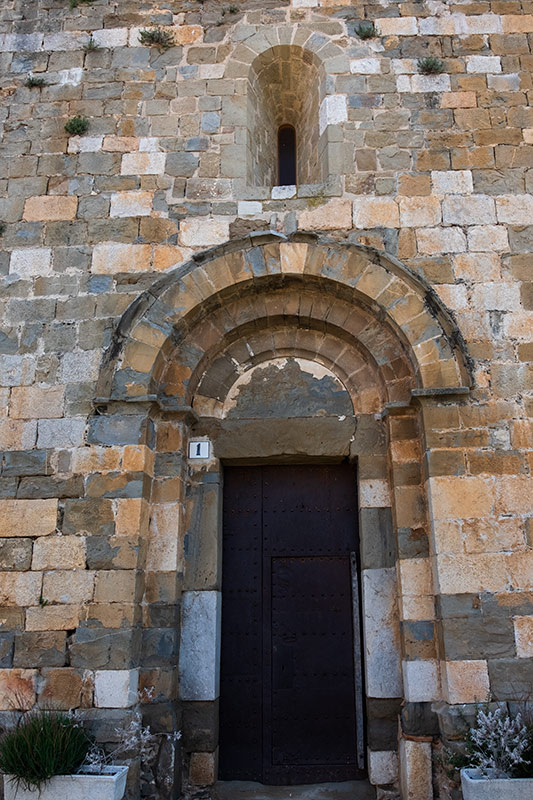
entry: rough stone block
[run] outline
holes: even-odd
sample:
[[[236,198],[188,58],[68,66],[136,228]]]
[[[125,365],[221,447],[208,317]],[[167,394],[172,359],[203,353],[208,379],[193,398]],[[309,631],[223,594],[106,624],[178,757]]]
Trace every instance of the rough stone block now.
[[[0,500],[0,537],[7,538],[12,537],[45,536],[55,531],[57,523],[58,499],[45,499],[43,500]]]
[[[78,199],[76,196],[65,196],[54,195],[50,196],[41,196],[31,197],[26,200],[24,211],[24,219],[29,222],[36,221],[56,221],[71,220],[75,219],[77,211]]]
[[[11,394],[10,416],[14,418],[30,419],[41,418],[58,418],[63,416],[64,402],[64,387],[60,386],[45,388],[34,386],[27,387],[14,387]]]
[[[15,634],[14,667],[30,668],[53,667],[63,667],[66,662],[66,633],[62,631],[48,631],[44,632],[23,632]]]
[[[303,211],[300,215],[299,220],[300,228],[304,230],[321,230],[344,229],[351,229],[352,225],[352,210],[350,200],[335,199],[331,200],[323,205],[313,209]]]
[[[15,635],[14,632],[4,632],[0,634],[0,668],[4,669],[13,667],[14,639]]]
[[[47,448],[58,448],[62,447],[67,448],[79,446],[83,441],[86,423],[86,418],[74,417],[67,419],[51,419],[39,420],[38,427],[38,436],[37,441],[38,447]]]
[[[152,209],[152,202],[153,196],[151,192],[122,192],[111,196],[110,217],[117,217],[150,216]]]
[[[360,197],[354,200],[353,211],[353,223],[355,228],[372,228],[379,227],[394,228],[399,227],[399,205],[393,200],[388,198],[366,197]]]
[[[179,661],[180,687],[180,698],[185,701],[205,701],[214,700],[219,696],[220,630],[221,619],[220,602],[220,593],[213,591],[185,592],[182,598],[182,619],[181,642]]]
[[[18,538],[16,539],[0,539],[0,570],[7,571],[24,571],[30,569],[32,554],[32,540],[29,538]]]
[[[121,175],[145,175],[149,174],[158,175],[162,175],[165,170],[165,166],[166,154],[153,152],[136,152],[132,153],[127,153],[122,156]]]
[[[9,273],[18,275],[22,279],[31,279],[32,277],[52,275],[52,257],[50,248],[24,248],[26,249],[13,250],[11,254]]]
[[[43,583],[42,594],[44,599],[50,603],[56,603],[75,604],[88,602],[92,599],[94,586],[94,572],[82,569],[76,570],[66,570],[59,569],[45,573],[43,577]]]
[[[78,626],[80,618],[80,607],[68,605],[49,605],[45,606],[36,606],[28,608],[26,612],[26,627],[27,631],[63,631],[75,629]]]
[[[29,710],[34,706],[35,700],[35,685],[37,674],[36,669],[2,669],[0,672],[0,710],[7,710],[11,711],[20,710]]]
[[[363,619],[365,651],[366,688],[368,697],[399,697],[402,693],[402,686],[400,652],[400,637],[396,597],[396,568],[388,569],[365,569],[362,574]]]
[[[488,668],[486,660],[467,660],[463,661],[450,661],[444,662],[444,673],[443,686],[445,697],[450,704],[481,702],[489,696],[490,689]]]
[[[410,800],[433,800],[432,763],[431,742],[420,742],[401,739],[399,755],[401,796]]]
[[[225,243],[229,238],[229,221],[219,218],[195,218],[181,222],[180,226],[179,239],[181,245],[194,247],[203,247]]]
[[[60,710],[69,710],[85,704],[92,693],[91,678],[87,673],[83,676],[77,671],[71,668],[62,667],[58,669],[47,668],[41,669],[38,700],[42,707],[49,707]]]
[[[369,780],[372,785],[386,785],[394,783],[398,778],[398,753],[392,750],[384,751],[368,750],[368,758]]]
[[[95,629],[82,627],[77,629],[70,646],[71,665],[76,668],[89,669],[114,669],[119,670],[132,668],[133,660],[140,651],[140,632],[131,630],[116,630],[99,627]]]
[[[139,674],[137,669],[130,670],[96,670],[94,678],[95,700],[95,706],[98,708],[129,708],[136,704],[138,700],[138,690]]]
[[[85,567],[85,540],[79,536],[48,536],[36,539],[33,550],[32,569],[37,570],[72,569],[77,569]]]
[[[409,702],[426,702],[436,700],[440,698],[440,686],[438,662],[433,659],[429,660],[404,661],[402,662],[404,697]]]
[[[533,658],[533,616],[516,616],[513,619],[517,656],[520,658]]]

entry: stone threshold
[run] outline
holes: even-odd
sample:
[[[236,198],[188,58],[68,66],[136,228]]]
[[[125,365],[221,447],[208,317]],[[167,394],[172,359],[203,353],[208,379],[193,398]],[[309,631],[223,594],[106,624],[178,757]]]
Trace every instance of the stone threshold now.
[[[376,789],[365,780],[347,782],[316,784],[293,786],[266,786],[259,783],[247,781],[220,781],[210,788],[210,800],[376,800]]]

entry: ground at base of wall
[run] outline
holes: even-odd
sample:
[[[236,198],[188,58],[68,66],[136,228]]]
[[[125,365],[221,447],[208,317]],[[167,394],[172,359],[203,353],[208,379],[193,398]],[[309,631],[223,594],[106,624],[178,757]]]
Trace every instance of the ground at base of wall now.
[[[355,781],[296,786],[265,786],[261,784],[249,781],[224,781],[206,789],[198,789],[196,792],[192,789],[185,793],[185,800],[376,800],[376,789],[366,781]]]

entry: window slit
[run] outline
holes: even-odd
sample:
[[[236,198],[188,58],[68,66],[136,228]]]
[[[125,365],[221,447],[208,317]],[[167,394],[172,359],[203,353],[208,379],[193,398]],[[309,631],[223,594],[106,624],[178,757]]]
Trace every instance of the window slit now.
[[[278,177],[280,186],[293,185],[297,184],[296,167],[296,134],[293,125],[281,125],[278,131]]]

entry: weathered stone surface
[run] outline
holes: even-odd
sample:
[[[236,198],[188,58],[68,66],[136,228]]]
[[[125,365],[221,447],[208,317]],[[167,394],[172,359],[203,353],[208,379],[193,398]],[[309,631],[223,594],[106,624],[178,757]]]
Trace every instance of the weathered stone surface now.
[[[365,662],[366,676],[366,690],[369,697],[398,697],[402,694],[400,649],[399,645],[400,637],[395,587],[396,573],[394,568],[387,569],[365,569],[362,575],[363,622],[366,658]]]
[[[32,551],[32,540],[29,538],[19,538],[15,539],[0,539],[0,570],[9,570],[24,571],[29,569],[31,565]]]
[[[56,530],[58,501],[53,499],[43,500],[0,500],[0,536],[4,537],[45,536]]]
[[[220,593],[213,591],[185,592],[183,598],[181,645],[179,660],[180,684],[180,698],[185,701],[206,701],[215,700],[219,693],[219,667]]]
[[[66,634],[62,631],[47,631],[45,632],[22,632],[15,635],[15,643],[13,666],[25,668],[56,667],[63,667],[66,663]]]

